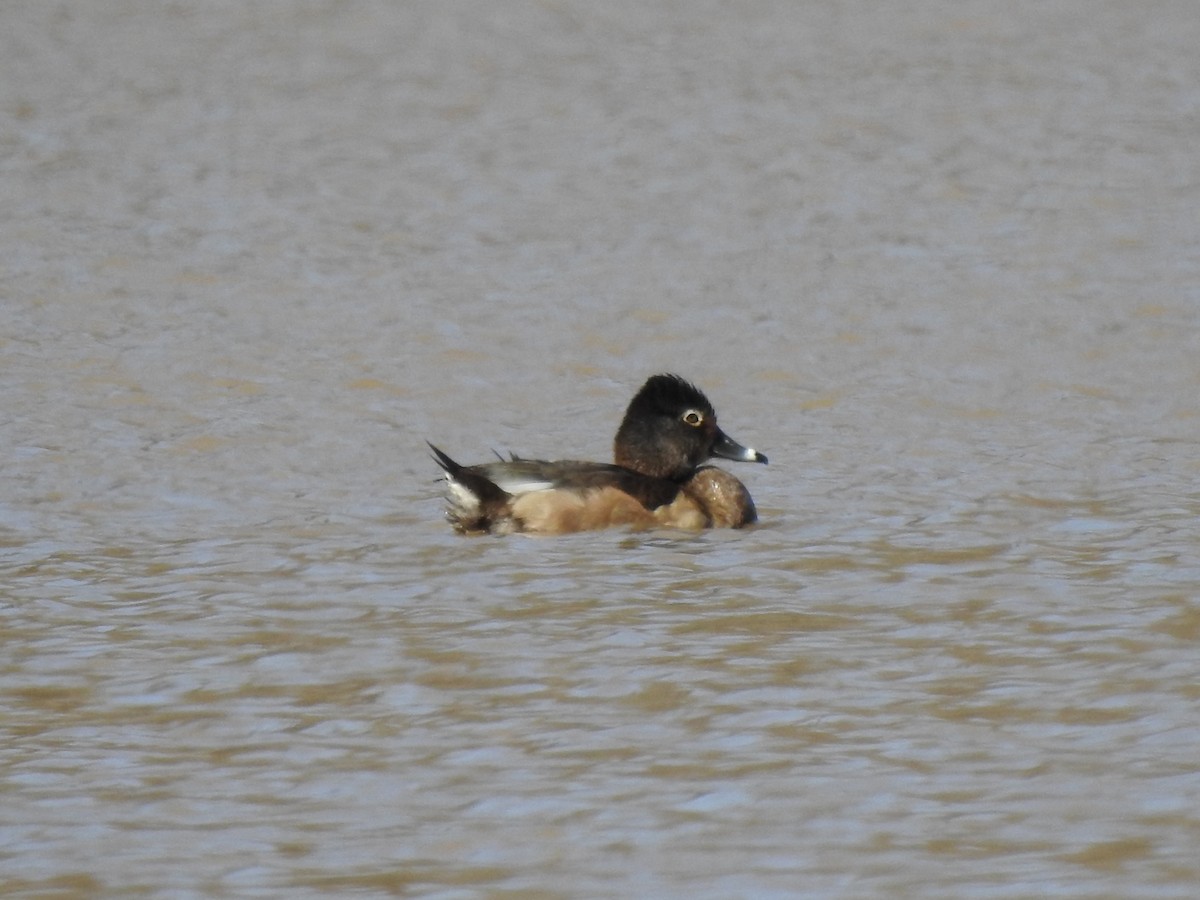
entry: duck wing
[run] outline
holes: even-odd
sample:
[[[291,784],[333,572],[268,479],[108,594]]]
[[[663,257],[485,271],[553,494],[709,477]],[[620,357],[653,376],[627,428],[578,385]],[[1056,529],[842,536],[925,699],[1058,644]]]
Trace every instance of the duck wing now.
[[[654,509],[674,499],[680,489],[676,483],[665,479],[650,477],[617,465],[573,460],[552,461],[516,458],[509,460],[472,466],[467,470],[487,480],[508,494],[515,495],[544,490],[584,491],[614,488],[632,496],[649,509]]]

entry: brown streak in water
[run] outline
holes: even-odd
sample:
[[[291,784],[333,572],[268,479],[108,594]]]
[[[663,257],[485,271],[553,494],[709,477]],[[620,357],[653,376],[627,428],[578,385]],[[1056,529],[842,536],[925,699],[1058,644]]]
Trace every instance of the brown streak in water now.
[[[1129,861],[1151,857],[1154,853],[1154,844],[1147,838],[1130,838],[1119,840],[1097,842],[1075,853],[1059,855],[1059,859],[1090,868],[1104,870],[1116,870]]]
[[[713,615],[688,621],[674,626],[671,631],[676,634],[705,633],[748,633],[766,635],[789,633],[835,630],[851,627],[854,623],[852,619],[843,616],[789,611],[775,611],[738,615]]]

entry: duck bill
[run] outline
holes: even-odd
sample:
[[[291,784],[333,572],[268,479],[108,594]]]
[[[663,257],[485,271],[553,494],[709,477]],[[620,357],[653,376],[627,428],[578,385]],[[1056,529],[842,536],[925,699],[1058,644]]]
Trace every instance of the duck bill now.
[[[711,456],[737,461],[756,462],[766,464],[768,461],[767,456],[753,449],[743,446],[732,439],[718,428],[711,452]]]

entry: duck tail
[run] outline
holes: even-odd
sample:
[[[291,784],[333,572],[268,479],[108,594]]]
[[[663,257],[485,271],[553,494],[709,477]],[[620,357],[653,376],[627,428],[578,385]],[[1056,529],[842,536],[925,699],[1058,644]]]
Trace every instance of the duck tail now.
[[[446,516],[455,529],[461,533],[481,533],[493,530],[497,520],[501,518],[511,496],[481,473],[458,463],[427,440],[434,459],[443,471],[448,488],[448,506]]]

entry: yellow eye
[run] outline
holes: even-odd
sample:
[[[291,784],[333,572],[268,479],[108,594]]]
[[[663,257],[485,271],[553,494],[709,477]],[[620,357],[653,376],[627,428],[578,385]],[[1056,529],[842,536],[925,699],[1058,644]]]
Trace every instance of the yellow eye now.
[[[690,426],[697,427],[703,424],[704,420],[703,412],[695,410],[687,410],[682,417],[683,421]]]

